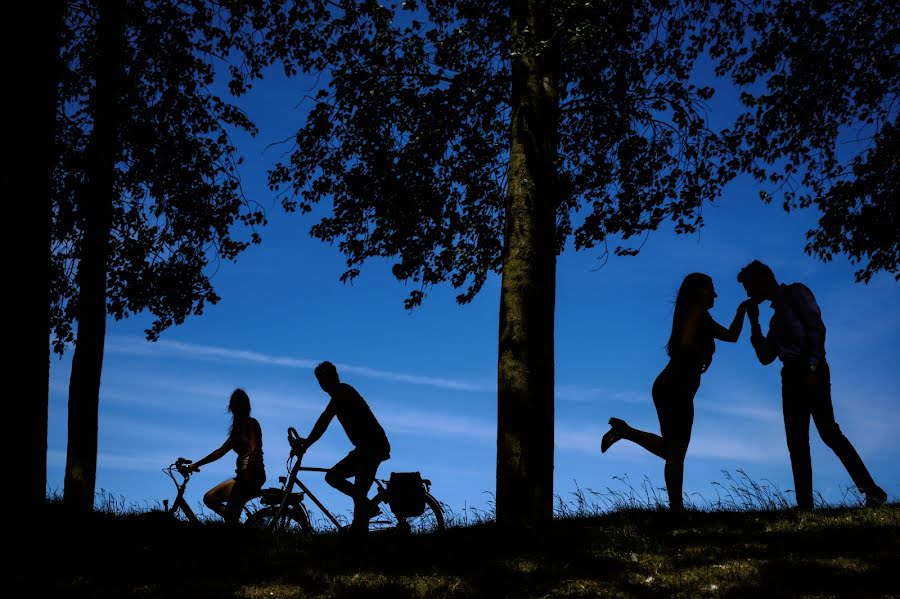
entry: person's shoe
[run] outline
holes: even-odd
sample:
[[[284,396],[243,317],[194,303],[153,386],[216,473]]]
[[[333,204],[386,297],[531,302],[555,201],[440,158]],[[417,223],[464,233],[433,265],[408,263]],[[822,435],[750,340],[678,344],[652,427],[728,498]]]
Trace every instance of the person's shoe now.
[[[885,491],[879,487],[875,486],[865,492],[866,498],[865,503],[866,507],[877,507],[885,504],[887,500],[887,495]]]
[[[627,426],[623,420],[616,418],[610,418],[608,423],[612,426],[609,431],[603,435],[601,442],[601,452],[604,453],[616,442],[622,438],[622,429]]]

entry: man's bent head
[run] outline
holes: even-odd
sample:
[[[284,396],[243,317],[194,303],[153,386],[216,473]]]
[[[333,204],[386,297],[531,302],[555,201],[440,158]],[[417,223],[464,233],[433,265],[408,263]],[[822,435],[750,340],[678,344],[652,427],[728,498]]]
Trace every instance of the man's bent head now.
[[[321,387],[324,391],[328,392],[338,385],[340,381],[335,365],[328,361],[324,361],[315,368],[314,373]]]
[[[737,277],[738,282],[742,283],[749,298],[759,303],[766,299],[772,299],[777,289],[778,284],[774,274],[770,267],[758,260],[754,260],[746,266],[742,268]]]

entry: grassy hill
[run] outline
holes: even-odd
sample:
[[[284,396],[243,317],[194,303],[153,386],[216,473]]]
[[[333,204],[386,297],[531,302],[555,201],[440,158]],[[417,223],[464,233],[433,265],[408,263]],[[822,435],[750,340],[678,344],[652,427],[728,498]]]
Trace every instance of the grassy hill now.
[[[58,508],[51,509],[41,525],[29,526],[25,540],[12,548],[12,596],[75,597],[224,597],[247,598],[371,597],[565,597],[628,596],[692,597],[737,596],[881,597],[900,596],[900,505],[891,504],[877,508],[828,508],[805,514],[782,510],[693,512],[674,520],[665,511],[624,509],[598,516],[557,519],[547,530],[511,536],[490,523],[452,528],[436,536],[404,538],[385,533],[371,535],[360,544],[343,534],[320,534],[304,537],[277,537],[246,529],[230,530],[217,523],[190,525],[171,521],[159,515],[98,513],[84,523],[68,523]]]

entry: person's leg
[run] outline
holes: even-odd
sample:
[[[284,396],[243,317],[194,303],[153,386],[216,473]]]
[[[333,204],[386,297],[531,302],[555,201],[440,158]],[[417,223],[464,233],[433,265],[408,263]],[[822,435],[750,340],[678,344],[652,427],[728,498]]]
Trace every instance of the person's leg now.
[[[664,459],[666,458],[666,445],[662,436],[652,433],[634,428],[626,424],[618,430],[622,438],[631,441],[648,451]]]
[[[226,503],[236,479],[229,479],[217,485],[209,490],[204,496],[203,500],[205,505],[219,516],[224,517]]]
[[[359,466],[354,481],[354,516],[352,526],[356,531],[367,531],[370,517],[370,502],[368,498],[368,493],[375,478],[377,470],[381,460],[376,457],[369,455],[359,460]]]
[[[254,473],[243,473],[236,478],[228,496],[227,502],[224,508],[223,518],[227,524],[237,524],[240,519],[241,510],[248,500],[255,496],[261,489],[265,481],[265,476],[264,472],[256,472]]]
[[[347,479],[355,475],[359,467],[358,451],[354,449],[344,458],[332,467],[325,475],[325,481],[334,488],[352,498],[354,497],[354,484]]]
[[[664,439],[667,453],[664,471],[670,509],[680,512],[683,508],[683,485],[684,463],[690,439],[693,420],[693,406],[685,407],[685,412],[677,415],[664,435]]]
[[[656,401],[663,442],[665,464],[664,473],[670,509],[674,511],[683,511],[683,484],[684,462],[690,439],[694,416],[693,399],[699,385],[699,378],[685,377],[680,380],[674,380],[667,390],[667,396]]]
[[[809,423],[810,413],[805,381],[806,372],[802,367],[786,366],[782,370],[782,390],[784,423],[787,443],[793,475],[797,505],[801,509],[811,510],[813,506],[812,481],[812,473],[809,440]]]
[[[886,494],[874,481],[858,453],[850,442],[842,432],[834,417],[833,406],[831,395],[830,372],[827,364],[823,363],[818,373],[816,386],[809,390],[812,416],[819,434],[823,441],[839,458],[856,486],[872,502],[882,501],[886,498]]]
[[[646,450],[664,459],[666,458],[665,444],[662,436],[652,433],[633,428],[624,421],[617,418],[610,418],[609,423],[612,429],[604,435],[601,444],[601,450],[604,454],[609,447],[620,439],[626,439],[642,447]],[[660,413],[660,406],[664,406],[671,391],[670,386],[671,377],[668,368],[657,377],[652,388],[652,395],[661,423],[664,417]]]

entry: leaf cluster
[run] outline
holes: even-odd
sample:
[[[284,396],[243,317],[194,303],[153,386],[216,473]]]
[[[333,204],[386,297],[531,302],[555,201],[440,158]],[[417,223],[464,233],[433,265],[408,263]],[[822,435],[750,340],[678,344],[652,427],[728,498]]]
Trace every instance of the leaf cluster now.
[[[744,90],[740,100],[744,110],[723,137],[727,148],[740,161],[740,169],[751,174],[768,188],[760,194],[766,202],[779,195],[786,211],[814,206],[822,213],[817,227],[808,232],[806,252],[826,261],[841,252],[860,267],[856,274],[857,281],[868,282],[876,272],[887,271],[900,281],[900,186],[898,120],[898,91],[900,87],[900,7],[886,0],[809,1],[769,0],[753,3],[717,2],[712,51],[720,75],[729,77]]]
[[[296,133],[288,158],[270,170],[269,185],[280,193],[285,209],[309,212],[320,202],[330,203],[330,212],[311,229],[312,236],[337,244],[347,260],[344,281],[359,275],[362,263],[371,258],[392,259],[394,276],[417,285],[406,301],[407,308],[419,304],[429,286],[449,280],[461,304],[471,300],[490,274],[502,268],[510,120],[511,64],[523,53],[544,51],[548,44],[557,44],[560,52],[559,156],[556,207],[559,252],[572,237],[576,248],[592,248],[615,236],[627,241],[653,229],[669,218],[679,232],[692,232],[702,225],[701,204],[714,198],[735,170],[717,161],[723,152],[707,125],[703,106],[714,90],[691,83],[691,70],[707,40],[704,31],[706,6],[658,0],[620,4],[589,0],[547,3],[545,18],[552,24],[550,39],[538,39],[527,32],[513,40],[507,4],[484,0],[408,1],[383,5],[374,1],[330,3],[319,30],[326,42],[316,47],[315,58],[306,58],[323,79],[304,126]],[[634,254],[639,249],[633,244],[616,248],[618,254]]]

